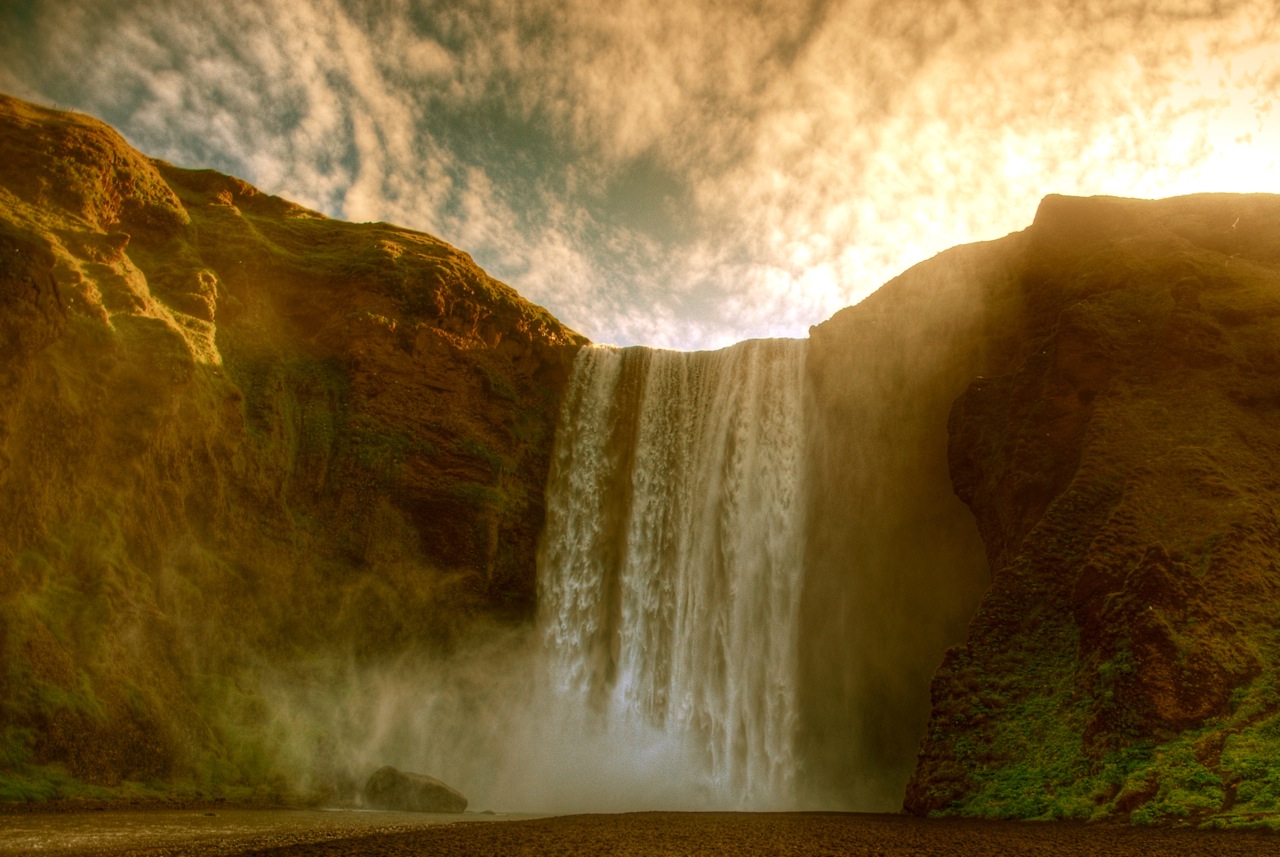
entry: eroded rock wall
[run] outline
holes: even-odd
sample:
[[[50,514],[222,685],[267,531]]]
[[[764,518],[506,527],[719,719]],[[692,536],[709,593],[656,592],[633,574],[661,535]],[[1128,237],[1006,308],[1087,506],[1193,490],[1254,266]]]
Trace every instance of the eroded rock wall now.
[[[995,577],[963,645],[949,652],[932,685],[932,714],[906,798],[907,810],[1007,817],[1132,818],[1136,822],[1203,821],[1235,825],[1277,812],[1280,700],[1277,693],[1280,526],[1280,200],[1269,196],[1206,195],[1154,202],[1048,197],[1027,234],[1027,256],[1011,296],[1022,308],[1009,321],[1021,331],[1001,359],[1009,369],[974,381],[950,411],[949,461],[956,492],[973,510]]]
[[[0,97],[0,646],[0,797],[41,797],[127,783],[181,784],[208,792],[229,786],[284,788],[254,670],[329,656],[360,659],[449,647],[459,628],[479,615],[519,621],[533,615],[535,554],[558,401],[581,337],[482,272],[469,257],[430,236],[387,225],[337,222],[212,171],[190,171],[146,159],[99,121]]]

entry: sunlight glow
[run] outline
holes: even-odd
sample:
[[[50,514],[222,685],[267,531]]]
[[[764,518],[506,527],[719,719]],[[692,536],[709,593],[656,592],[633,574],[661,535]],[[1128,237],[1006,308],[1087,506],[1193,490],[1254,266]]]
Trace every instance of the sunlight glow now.
[[[486,269],[597,342],[695,349],[768,334],[797,336],[910,267],[953,245],[996,238],[1027,227],[1045,194],[1157,197],[1209,191],[1280,192],[1280,16],[1271,0],[1203,3],[1162,0],[1086,3],[1070,0],[937,2],[763,0],[748,9],[714,0],[622,0],[603,13],[594,2],[539,0],[498,8],[487,0],[455,0],[420,20],[406,14],[354,17],[329,0],[289,0],[261,9],[233,3],[197,23],[161,0],[130,0],[131,14],[103,14],[92,0],[64,0],[57,11],[0,28],[0,89],[104,117],[144,152],[182,165],[215,167],[335,217],[388,221],[435,234],[468,252]],[[246,51],[231,50],[245,32],[254,34]]]

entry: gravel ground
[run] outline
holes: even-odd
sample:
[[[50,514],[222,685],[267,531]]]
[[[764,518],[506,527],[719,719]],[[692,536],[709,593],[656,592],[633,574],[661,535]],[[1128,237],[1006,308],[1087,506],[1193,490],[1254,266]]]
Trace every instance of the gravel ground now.
[[[280,848],[251,852],[258,855],[465,855],[875,855],[881,857],[892,855],[979,855],[1065,857],[1088,854],[1092,857],[1208,855],[1280,855],[1280,836],[1258,833],[1157,830],[1058,823],[983,822],[963,820],[926,820],[901,816],[843,814],[643,813],[639,814],[570,816],[484,825],[463,824],[300,847]]]
[[[376,857],[412,855],[852,855],[947,857],[954,855],[1136,857],[1280,855],[1280,834],[1147,829],[1108,825],[927,820],[893,815],[797,813],[645,813],[531,818],[499,815],[425,816],[409,814],[278,810],[231,810],[216,812],[123,812],[0,817],[0,855],[41,854],[137,857],[228,855],[346,855]]]
[[[306,845],[365,836],[387,836],[407,833],[427,826],[456,823],[462,818],[477,821],[531,818],[527,815],[461,814],[429,814],[342,810],[248,809],[202,808],[178,810],[148,809],[117,811],[75,812],[67,811],[0,814],[0,857],[37,854],[94,857],[152,857],[163,855],[189,855],[193,857],[224,857],[272,847]]]

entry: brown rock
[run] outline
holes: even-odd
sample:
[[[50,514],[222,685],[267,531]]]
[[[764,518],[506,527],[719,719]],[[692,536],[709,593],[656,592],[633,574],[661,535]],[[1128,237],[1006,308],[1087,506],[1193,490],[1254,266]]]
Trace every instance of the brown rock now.
[[[1007,339],[999,374],[976,380],[956,402],[950,420],[950,462],[957,495],[973,509],[995,576],[962,648],[948,657],[933,680],[933,709],[905,804],[909,811],[1026,816],[1201,818],[1225,805],[1223,784],[1258,776],[1252,737],[1230,742],[1274,718],[1266,676],[1276,669],[1273,600],[1280,584],[1280,482],[1280,389],[1272,373],[1280,359],[1280,199],[1266,196],[1205,195],[1158,202],[1047,197],[1026,236],[1027,248],[1013,296],[991,305],[1018,308],[998,321],[1021,332]]]
[[[430,776],[402,771],[390,766],[384,766],[371,775],[364,788],[363,797],[366,805],[380,809],[399,811],[439,813],[460,813],[466,810],[469,801],[461,793],[444,783]]]
[[[62,765],[75,777],[98,783],[187,779],[213,787],[297,783],[300,771],[280,771],[264,737],[271,715],[257,684],[263,664],[290,670],[297,681],[322,681],[315,666],[353,658],[355,663],[448,646],[475,617],[529,618],[534,608],[536,542],[543,516],[542,496],[561,391],[582,338],[481,270],[467,255],[428,235],[388,225],[338,222],[214,172],[186,170],[146,158],[97,120],[0,97],[0,457],[0,652],[0,687],[10,688],[0,720],[5,758],[17,765]],[[70,678],[49,672],[55,650],[74,667]]]

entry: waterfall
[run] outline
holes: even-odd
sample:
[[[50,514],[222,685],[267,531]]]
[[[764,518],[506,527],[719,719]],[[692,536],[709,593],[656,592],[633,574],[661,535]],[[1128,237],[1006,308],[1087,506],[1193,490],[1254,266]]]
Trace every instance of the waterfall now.
[[[539,560],[539,623],[557,700],[586,712],[576,728],[629,737],[612,751],[637,757],[620,761],[613,775],[625,779],[632,761],[639,772],[657,754],[663,775],[705,807],[791,809],[795,802],[797,702],[797,629],[804,550],[804,340],[757,340],[713,352],[686,353],[634,348],[587,347],[578,355],[561,415],[547,493],[547,520]]]
[[[366,775],[385,763],[438,776],[466,793],[476,809],[563,813],[727,809],[892,811],[899,807],[929,710],[929,680],[947,647],[959,643],[989,579],[985,553],[968,510],[949,490],[946,425],[952,401],[980,366],[965,339],[947,331],[962,311],[950,303],[940,312],[933,280],[922,280],[917,318],[935,318],[934,327],[865,324],[852,314],[826,324],[809,341],[763,340],[702,354],[587,346],[579,352],[562,404],[546,492],[546,518],[538,559],[539,612],[537,626],[477,624],[447,657],[352,667],[323,706],[283,688],[274,704],[295,736],[339,735],[340,767]],[[295,728],[295,712],[324,711],[316,731]]]
[[[947,424],[952,405],[976,375],[1005,372],[983,345],[993,322],[989,287],[1017,294],[1023,256],[995,242],[950,252],[903,275],[896,285],[812,329],[809,341],[754,341],[703,354],[587,346],[579,352],[562,404],[545,498],[546,518],[538,556],[539,622],[515,625],[477,620],[447,656],[353,663],[320,694],[281,678],[272,703],[301,760],[315,753],[315,735],[333,736],[339,756],[322,764],[363,777],[385,764],[436,775],[465,792],[476,809],[530,812],[622,812],[652,809],[810,809],[893,811],[899,808],[930,711],[930,680],[948,648],[961,642],[991,578],[986,553],[968,508],[950,490]]]

